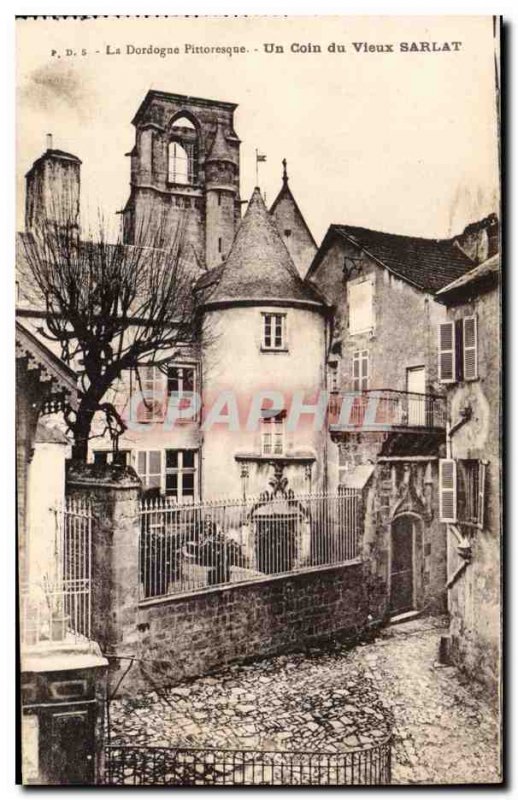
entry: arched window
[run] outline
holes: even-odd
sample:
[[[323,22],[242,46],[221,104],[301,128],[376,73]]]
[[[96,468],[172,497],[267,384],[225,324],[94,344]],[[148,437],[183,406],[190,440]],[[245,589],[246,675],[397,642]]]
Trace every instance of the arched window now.
[[[187,117],[183,116],[176,119],[172,124],[172,128],[187,128],[191,130],[195,131],[195,126]]]

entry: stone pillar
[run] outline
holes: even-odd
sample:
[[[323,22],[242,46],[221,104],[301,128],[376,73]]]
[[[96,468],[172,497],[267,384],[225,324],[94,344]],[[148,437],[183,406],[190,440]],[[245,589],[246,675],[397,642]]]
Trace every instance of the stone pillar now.
[[[141,488],[140,480],[132,469],[114,466],[100,466],[89,464],[71,464],[67,474],[67,495],[89,501],[93,512],[92,529],[92,584],[91,593],[92,639],[98,642],[103,653],[109,657],[111,676],[121,666],[109,656],[126,654],[135,655],[138,638],[137,625],[139,590],[139,508]]]

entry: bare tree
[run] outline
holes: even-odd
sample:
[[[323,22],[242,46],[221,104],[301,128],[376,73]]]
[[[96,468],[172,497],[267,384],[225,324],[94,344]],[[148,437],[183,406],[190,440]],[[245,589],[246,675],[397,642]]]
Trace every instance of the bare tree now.
[[[193,298],[193,272],[184,247],[184,222],[172,225],[166,215],[158,215],[139,226],[133,245],[124,244],[121,237],[114,243],[107,243],[106,226],[100,221],[98,235],[80,239],[76,224],[54,214],[23,238],[28,276],[38,289],[45,306],[46,329],[41,332],[60,345],[62,358],[68,363],[79,364],[79,402],[76,410],[69,409],[65,415],[74,439],[73,459],[86,461],[94,417],[99,411],[104,414],[107,429],[115,443],[126,426],[114,405],[106,399],[107,392],[127,369],[138,369],[138,363],[162,361],[180,345],[194,341],[196,314]]]

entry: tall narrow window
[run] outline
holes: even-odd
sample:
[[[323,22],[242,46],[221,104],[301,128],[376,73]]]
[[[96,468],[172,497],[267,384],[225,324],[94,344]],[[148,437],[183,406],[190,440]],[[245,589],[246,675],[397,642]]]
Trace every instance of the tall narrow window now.
[[[179,500],[183,500],[194,499],[196,492],[196,452],[192,450],[171,450],[165,450],[165,491],[167,495]]]
[[[353,391],[358,392],[368,390],[369,372],[369,354],[367,350],[353,352],[353,378],[352,382],[353,386]]]
[[[188,147],[193,147],[187,143],[183,146],[178,142],[172,141],[169,146],[169,167],[168,174],[170,182],[184,185],[191,182],[189,177],[190,173],[189,161],[190,157]]]
[[[286,340],[286,318],[284,314],[273,314],[267,313],[263,315],[263,349],[268,350],[283,350],[287,349]]]
[[[281,412],[274,416],[264,416],[261,422],[261,451],[263,455],[284,455],[285,445],[284,412]],[[262,412],[265,414],[268,412]]]
[[[153,450],[149,451],[139,451],[137,455],[136,470],[146,490],[154,489],[160,491],[162,483],[162,452],[159,450]]]

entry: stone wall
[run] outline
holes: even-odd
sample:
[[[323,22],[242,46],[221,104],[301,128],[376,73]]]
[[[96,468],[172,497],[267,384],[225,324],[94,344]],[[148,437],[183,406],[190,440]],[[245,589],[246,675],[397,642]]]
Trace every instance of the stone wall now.
[[[454,433],[451,443],[451,456],[456,459],[473,459],[486,461],[485,514],[483,530],[468,531],[471,540],[472,558],[465,571],[449,591],[448,604],[451,621],[452,654],[455,662],[473,676],[483,681],[494,694],[498,692],[500,675],[502,624],[501,617],[501,537],[502,533],[501,438],[501,405],[500,388],[501,374],[500,331],[501,317],[499,292],[495,289],[480,296],[473,301],[449,310],[450,318],[456,319],[475,314],[478,321],[478,380],[453,384],[449,390],[449,411],[452,421],[458,420],[462,408],[469,406],[472,410],[472,418]],[[456,547],[457,542],[450,533],[448,555],[449,576],[453,575],[462,562]]]
[[[345,566],[329,568],[287,577],[278,577],[252,584],[207,590],[198,594],[141,604],[138,614],[140,664],[135,666],[124,681],[123,693],[152,688],[154,682],[160,685],[172,685],[184,679],[204,674],[232,663],[258,657],[296,650],[326,638],[351,635],[365,626],[370,609],[368,596],[364,589],[364,564],[355,562]]]

